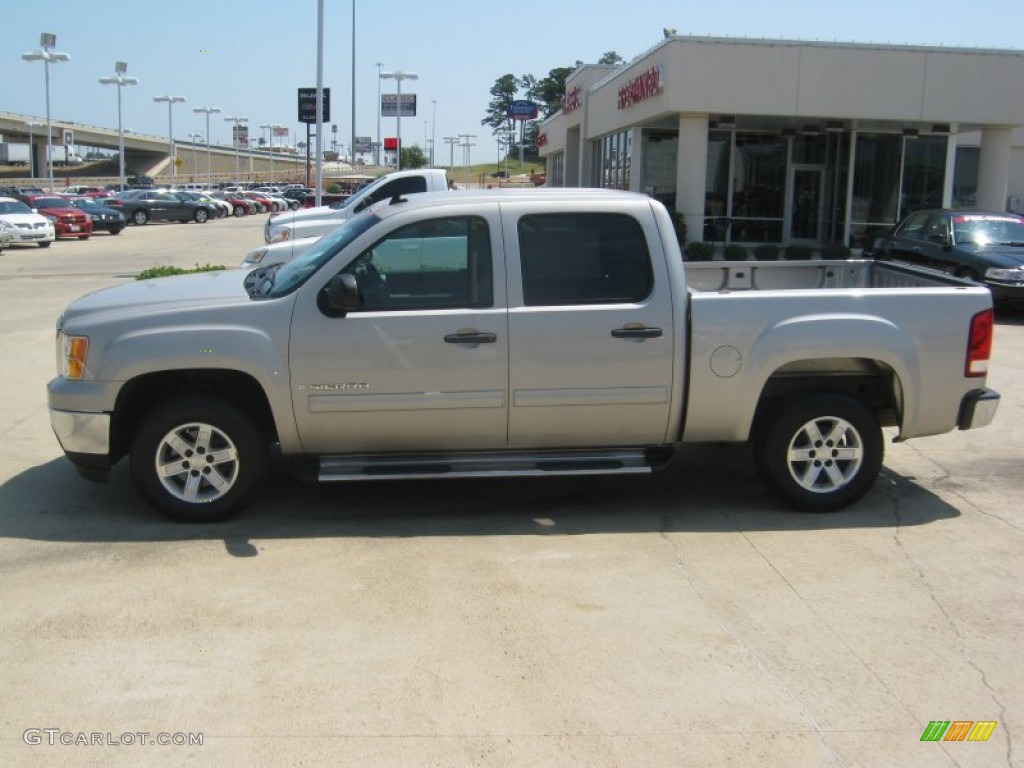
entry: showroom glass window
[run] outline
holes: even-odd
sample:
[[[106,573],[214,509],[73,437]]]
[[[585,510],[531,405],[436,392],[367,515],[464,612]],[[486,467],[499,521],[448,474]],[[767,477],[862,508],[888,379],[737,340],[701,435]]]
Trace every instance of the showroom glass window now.
[[[975,207],[977,203],[978,169],[980,153],[979,147],[970,147],[958,146],[956,152],[952,204],[954,208],[961,208]]]
[[[628,130],[602,137],[594,143],[595,153],[595,171],[597,175],[596,186],[610,189],[629,190],[630,182],[632,151],[632,131]]]
[[[552,187],[561,187],[565,186],[565,176],[564,172],[565,156],[565,152],[560,152],[548,157],[546,165],[547,169],[547,186]]]
[[[904,138],[903,180],[899,215],[900,219],[917,210],[942,207],[943,186],[946,168],[947,142],[947,135],[926,135],[917,137],[908,137]]]
[[[732,174],[733,179],[731,223],[731,240],[745,242],[782,242],[783,233],[788,145],[787,139],[777,134],[736,132]]]

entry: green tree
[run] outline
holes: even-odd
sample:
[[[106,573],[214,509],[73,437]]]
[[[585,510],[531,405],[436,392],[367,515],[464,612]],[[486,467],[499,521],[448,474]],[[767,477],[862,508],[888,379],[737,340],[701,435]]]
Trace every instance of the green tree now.
[[[480,124],[491,127],[493,134],[507,127],[509,122],[507,112],[509,104],[516,99],[520,84],[520,79],[511,74],[505,74],[497,79],[490,89],[491,98],[488,105],[485,117]]]
[[[603,54],[598,61],[598,65],[612,65],[617,66],[626,62],[624,58],[614,51],[608,51]]]
[[[541,105],[541,111],[543,119],[549,117],[561,108],[561,103],[566,91],[566,79],[575,69],[571,67],[562,67],[550,70],[548,76],[536,82],[535,91],[536,99]]]
[[[427,158],[422,148],[415,144],[401,149],[401,166],[403,170],[410,170],[425,167],[427,164]]]

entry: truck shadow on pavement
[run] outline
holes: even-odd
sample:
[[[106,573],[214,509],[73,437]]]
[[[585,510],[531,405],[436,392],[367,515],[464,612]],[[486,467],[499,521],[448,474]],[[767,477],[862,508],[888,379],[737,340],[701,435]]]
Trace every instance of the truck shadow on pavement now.
[[[888,528],[916,525],[957,517],[960,512],[910,479],[885,468],[874,489],[852,508],[833,514],[804,514],[790,511],[763,486],[753,469],[748,450],[732,446],[688,448],[668,470],[652,477],[603,477],[396,481],[311,485],[292,480],[282,462],[274,462],[255,503],[230,522],[201,525],[180,524],[165,520],[144,503],[132,483],[125,461],[117,465],[107,486],[82,481],[63,457],[25,471],[0,485],[0,537],[56,542],[146,542],[224,539],[227,552],[239,558],[259,554],[252,540],[283,538],[383,538],[487,536],[552,536],[603,533],[771,531],[801,531],[825,529]]]

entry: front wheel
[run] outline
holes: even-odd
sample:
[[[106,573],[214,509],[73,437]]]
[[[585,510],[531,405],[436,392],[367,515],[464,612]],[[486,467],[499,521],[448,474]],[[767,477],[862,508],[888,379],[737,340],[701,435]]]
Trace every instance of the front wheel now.
[[[208,212],[204,209],[200,208],[195,210],[193,217],[194,221],[200,224],[205,223],[208,219]]]
[[[133,436],[131,451],[131,471],[139,490],[149,504],[168,517],[183,522],[214,522],[228,519],[250,502],[266,462],[266,447],[259,431],[250,418],[223,401],[211,398],[186,398],[165,402],[146,416]]]
[[[234,216],[240,218],[246,215],[246,210],[242,205],[238,205],[234,207]]]
[[[854,503],[867,493],[880,471],[884,454],[884,446],[881,428],[875,416],[859,401],[843,395],[824,394],[801,398],[784,407],[760,429],[755,441],[757,464],[767,482],[783,499],[801,511],[824,512],[837,511]]]
[[[53,241],[40,241],[39,243],[38,241],[38,246],[42,248],[46,248],[50,247]]]

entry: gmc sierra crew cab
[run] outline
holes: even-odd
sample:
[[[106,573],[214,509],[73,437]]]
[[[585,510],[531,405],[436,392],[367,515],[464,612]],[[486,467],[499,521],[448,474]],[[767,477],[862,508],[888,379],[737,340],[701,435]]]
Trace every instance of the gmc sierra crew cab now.
[[[189,521],[224,520],[251,500],[264,473],[268,447],[276,443],[298,473],[321,481],[649,473],[665,466],[675,447],[683,443],[752,443],[756,464],[769,485],[797,509],[828,511],[851,505],[871,487],[883,461],[883,427],[894,427],[900,440],[983,426],[992,421],[1000,396],[985,386],[994,322],[988,289],[919,267],[872,261],[736,262],[683,263],[667,209],[647,196],[616,192],[551,193],[534,190],[394,196],[356,215],[287,264],[142,281],[99,291],[73,302],[56,323],[59,374],[48,386],[51,423],[67,456],[87,478],[100,479],[125,455],[144,498],[171,518]]]

